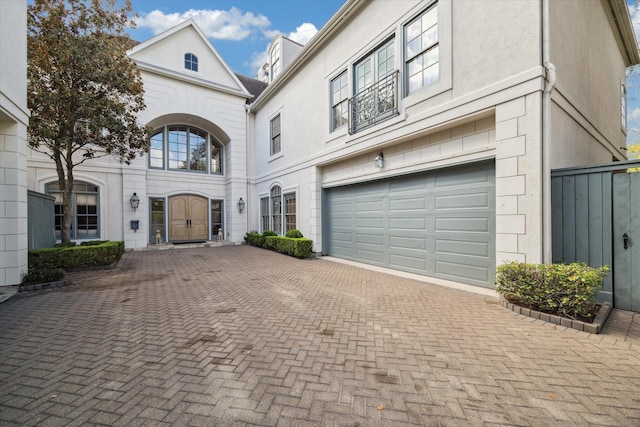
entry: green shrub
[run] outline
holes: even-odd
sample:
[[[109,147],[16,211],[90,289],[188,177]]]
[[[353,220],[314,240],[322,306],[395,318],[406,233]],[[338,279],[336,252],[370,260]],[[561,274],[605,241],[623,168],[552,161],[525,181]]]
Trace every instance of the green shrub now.
[[[59,243],[55,244],[55,247],[58,248],[64,248],[73,247],[77,246],[76,242],[68,242],[66,243]]]
[[[106,241],[97,244],[67,247],[48,248],[28,251],[29,267],[35,270],[42,270],[60,268],[64,269],[81,268],[109,265],[118,260],[124,252],[124,242],[120,241]]]
[[[262,234],[263,237],[278,236],[278,234],[274,231],[269,230],[265,230]]]
[[[513,262],[501,265],[497,268],[496,291],[510,302],[528,308],[543,312],[556,314],[573,319],[593,319],[597,303],[597,295],[603,279],[609,271],[608,267],[593,268],[583,263],[561,264],[532,264]]]
[[[264,239],[263,235],[255,231],[254,231],[247,233],[245,236],[245,241],[250,245],[258,247],[263,247],[264,243]]]
[[[109,241],[105,240],[92,240],[90,241],[82,241],[80,244],[80,246],[93,246],[100,245]]]
[[[300,238],[304,237],[302,233],[298,230],[296,229],[292,229],[287,231],[285,236],[288,238]]]
[[[29,268],[28,273],[24,274],[22,278],[21,285],[39,284],[44,283],[54,282],[62,280],[65,276],[65,271],[61,269],[57,268]]]
[[[264,247],[285,254],[299,258],[306,258],[312,253],[313,243],[312,239],[302,238],[291,238],[280,236],[269,236],[265,238]]]

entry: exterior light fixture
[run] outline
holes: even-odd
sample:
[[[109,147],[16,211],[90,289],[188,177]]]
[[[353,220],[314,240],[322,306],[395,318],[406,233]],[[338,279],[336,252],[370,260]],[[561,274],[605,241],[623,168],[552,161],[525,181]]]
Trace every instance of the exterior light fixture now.
[[[384,157],[382,152],[380,152],[378,156],[375,159],[375,166],[378,168],[383,168],[384,166]]]
[[[129,201],[130,201],[130,204],[133,209],[136,210],[139,206],[140,199],[135,192],[134,192]]]
[[[241,197],[237,203],[237,206],[239,213],[242,213],[245,208],[246,204],[242,197]]]

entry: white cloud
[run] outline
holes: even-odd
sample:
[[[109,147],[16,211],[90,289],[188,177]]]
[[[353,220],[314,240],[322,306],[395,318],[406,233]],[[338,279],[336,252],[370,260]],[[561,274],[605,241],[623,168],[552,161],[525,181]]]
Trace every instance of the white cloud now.
[[[159,10],[155,10],[137,18],[136,23],[138,27],[151,29],[154,34],[158,34],[190,18],[195,21],[207,37],[224,40],[244,40],[258,31],[265,31],[271,24],[268,18],[263,15],[256,15],[250,12],[245,12],[233,7],[229,11],[217,10],[197,10],[191,9],[183,13],[174,13],[166,14]]]
[[[318,31],[314,24],[310,23],[304,23],[298,26],[294,32],[289,33],[287,37],[292,40],[303,45],[305,45]]]

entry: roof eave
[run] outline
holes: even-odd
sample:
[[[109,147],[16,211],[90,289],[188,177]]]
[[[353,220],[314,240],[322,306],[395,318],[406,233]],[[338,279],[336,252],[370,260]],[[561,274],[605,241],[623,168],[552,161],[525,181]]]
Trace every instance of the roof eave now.
[[[640,52],[638,48],[638,43],[629,12],[628,7],[625,0],[602,0],[602,2],[615,34],[616,39],[623,54],[626,66],[631,66],[640,64]]]

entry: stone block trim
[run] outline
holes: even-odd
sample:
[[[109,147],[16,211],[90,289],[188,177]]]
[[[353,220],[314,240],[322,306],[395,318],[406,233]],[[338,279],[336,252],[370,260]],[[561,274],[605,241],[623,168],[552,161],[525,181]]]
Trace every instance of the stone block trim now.
[[[518,314],[536,319],[542,320],[549,323],[594,334],[599,334],[602,330],[611,310],[611,307],[609,303],[603,303],[593,322],[589,323],[577,320],[570,319],[521,307],[515,304],[508,302],[504,297],[500,296],[500,301],[503,306],[504,307]]]

